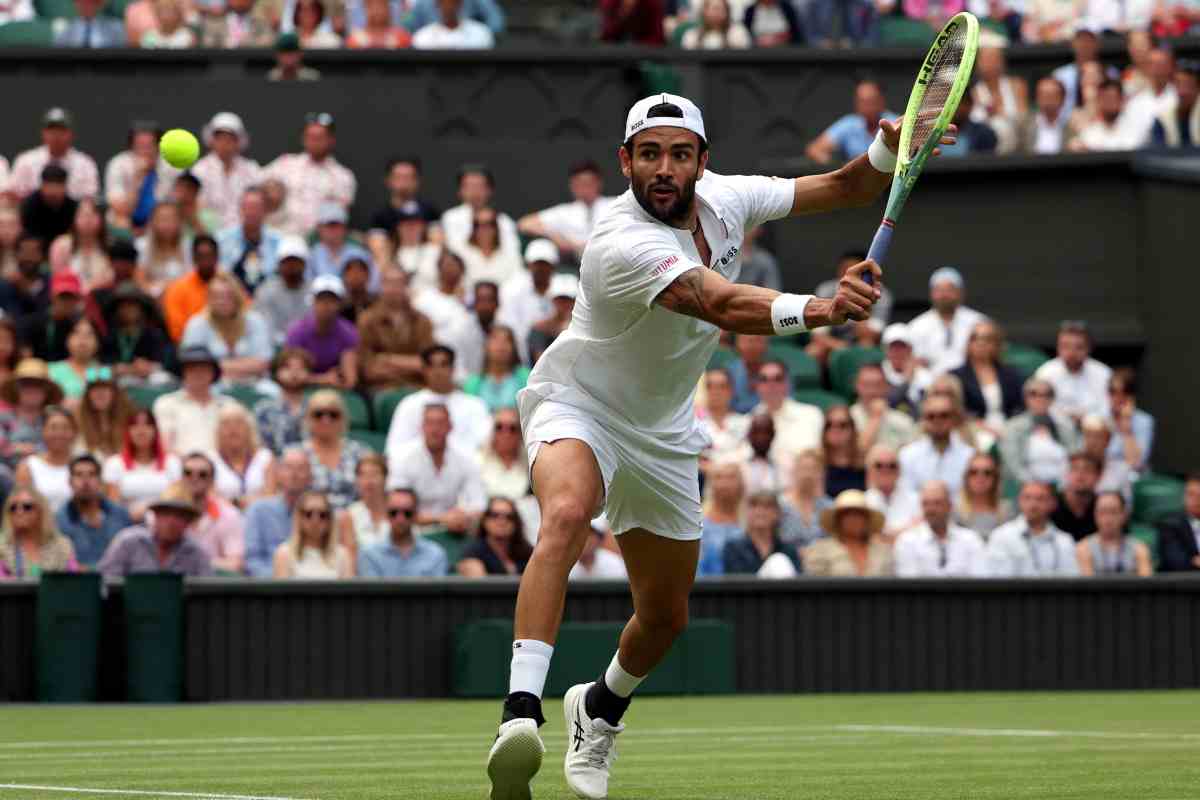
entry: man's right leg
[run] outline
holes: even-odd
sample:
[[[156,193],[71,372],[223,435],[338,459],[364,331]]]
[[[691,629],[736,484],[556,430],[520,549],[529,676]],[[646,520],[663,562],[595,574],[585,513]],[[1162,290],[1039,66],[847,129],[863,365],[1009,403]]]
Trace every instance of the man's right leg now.
[[[541,510],[541,522],[535,550],[523,574],[517,600],[509,694],[505,700],[500,731],[487,761],[493,800],[525,800],[530,797],[529,782],[540,766],[543,749],[536,729],[545,721],[541,709],[541,697],[563,612],[569,572],[578,559],[590,532],[590,521],[604,498],[604,482],[594,451],[582,440],[566,438],[540,445],[532,470],[532,485]]]

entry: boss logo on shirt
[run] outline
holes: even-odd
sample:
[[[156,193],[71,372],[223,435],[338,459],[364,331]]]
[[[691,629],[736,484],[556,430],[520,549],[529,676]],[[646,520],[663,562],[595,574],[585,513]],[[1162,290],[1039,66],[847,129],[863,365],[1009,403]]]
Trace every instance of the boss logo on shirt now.
[[[679,261],[678,255],[671,255],[657,264],[650,273],[652,277],[663,273]]]
[[[798,317],[794,316],[785,317],[780,320],[780,326],[785,328],[798,325],[800,321]]]

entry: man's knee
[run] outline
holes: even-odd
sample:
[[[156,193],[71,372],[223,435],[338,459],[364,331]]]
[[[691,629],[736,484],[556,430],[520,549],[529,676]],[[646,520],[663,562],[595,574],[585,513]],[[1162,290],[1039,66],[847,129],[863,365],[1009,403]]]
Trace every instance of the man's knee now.
[[[592,510],[580,499],[567,496],[560,496],[547,501],[543,506],[543,514],[535,552],[541,557],[555,561],[569,562],[572,566],[578,558],[590,529]]]

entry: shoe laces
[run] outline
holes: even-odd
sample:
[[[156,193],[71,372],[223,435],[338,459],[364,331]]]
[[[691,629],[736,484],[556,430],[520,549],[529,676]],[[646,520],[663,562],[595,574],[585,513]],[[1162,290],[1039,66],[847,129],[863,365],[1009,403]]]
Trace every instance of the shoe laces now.
[[[615,736],[624,730],[624,725],[612,726],[602,720],[593,720],[592,731],[586,750],[586,758],[591,768],[608,770],[616,759]]]

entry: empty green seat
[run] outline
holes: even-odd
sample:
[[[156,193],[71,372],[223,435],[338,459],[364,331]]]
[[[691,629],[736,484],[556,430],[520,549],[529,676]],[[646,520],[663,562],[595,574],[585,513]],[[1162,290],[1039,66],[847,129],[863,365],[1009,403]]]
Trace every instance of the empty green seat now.
[[[1158,541],[1158,531],[1154,526],[1143,523],[1134,522],[1129,525],[1129,535],[1133,538],[1143,543],[1149,548],[1153,564],[1157,568],[1159,562]]]
[[[126,389],[127,394],[134,405],[141,409],[152,409],[153,404],[156,399],[161,396],[175,391],[175,387],[155,387],[133,386]]]
[[[447,556],[449,574],[456,574],[456,565],[467,545],[473,541],[472,537],[450,533],[444,529],[424,534],[425,538],[436,543],[443,548]]]
[[[821,372],[819,363],[802,349],[795,347],[773,343],[768,349],[766,358],[779,361],[785,364],[791,378],[791,382],[793,390],[821,388]]]
[[[11,22],[0,26],[0,47],[47,47],[52,45],[54,36],[52,19],[33,19],[26,21]]]
[[[1027,380],[1040,366],[1051,359],[1039,348],[1009,342],[1006,347],[1002,361],[1019,372]]]
[[[1155,524],[1166,514],[1183,510],[1184,483],[1172,477],[1150,473],[1139,479],[1133,486],[1133,519],[1140,523]]]
[[[709,360],[707,367],[708,369],[729,368],[738,358],[737,352],[724,347],[718,347],[713,353]]]
[[[34,0],[34,5],[38,18],[73,18],[77,16],[74,0]]]
[[[387,433],[396,408],[403,399],[416,390],[408,388],[401,388],[393,390],[379,392],[374,395],[374,409],[375,429],[383,433]]]
[[[386,434],[371,430],[366,430],[355,428],[351,428],[348,432],[348,437],[365,445],[377,453],[383,454],[386,442]]]
[[[845,399],[840,395],[819,389],[803,389],[792,392],[792,398],[799,402],[818,406],[823,412],[831,407],[845,404]]]
[[[235,384],[224,387],[223,392],[237,401],[247,409],[253,411],[254,407],[260,400],[264,399],[268,396],[251,387]]]
[[[852,403],[856,395],[854,385],[860,367],[865,364],[877,364],[882,362],[884,357],[882,351],[876,348],[865,348],[854,346],[835,351],[830,356],[829,364],[830,380],[833,390],[844,397],[848,401]]]
[[[923,50],[927,49],[935,37],[935,30],[928,24],[922,21],[899,16],[885,16],[879,20],[879,30],[880,42],[883,46],[902,47],[917,47]]]

